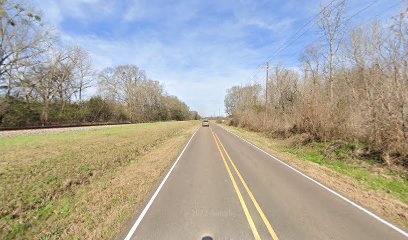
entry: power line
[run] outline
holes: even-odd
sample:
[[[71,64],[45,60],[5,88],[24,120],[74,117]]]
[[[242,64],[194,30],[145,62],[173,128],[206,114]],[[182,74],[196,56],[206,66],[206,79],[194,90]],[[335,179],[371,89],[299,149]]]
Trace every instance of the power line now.
[[[316,18],[320,16],[320,14],[330,6],[337,0],[333,0],[323,8],[308,21],[297,30],[297,31],[284,41],[284,43],[280,45],[272,56],[266,58],[263,62],[268,62],[275,54],[276,56],[276,52],[281,51],[280,48],[284,47],[291,38],[296,37],[296,35],[302,31],[306,26],[313,22]],[[257,68],[258,68],[252,76],[250,82],[253,78],[254,80],[255,75],[259,73],[260,71],[259,65]],[[302,33],[299,37],[294,40],[296,40],[300,37],[304,35],[304,33]],[[309,30],[310,28],[306,29]],[[292,41],[291,42],[292,44]]]
[[[302,33],[294,39],[289,42],[282,45],[273,55],[269,57],[266,61],[270,61],[271,59],[289,46],[293,44],[295,42],[306,33],[315,25],[313,24]],[[315,19],[319,17],[323,12],[337,0],[333,0],[327,5],[306,24],[292,36],[294,37],[305,27],[311,23],[313,23]],[[343,1],[339,1],[339,3],[335,6],[333,7],[337,7],[344,2],[346,1],[344,0]]]
[[[393,4],[386,8],[381,11],[381,13],[375,15],[369,18],[368,20],[372,20],[372,19],[376,18],[385,14],[391,9],[401,4],[402,3],[404,2],[399,0],[394,4]]]
[[[367,5],[355,13],[347,19],[344,21],[347,22],[353,18],[369,8],[381,0],[376,0],[372,2]]]
[[[349,22],[351,19],[363,12],[381,0],[375,0],[364,7],[345,20],[345,23]],[[295,42],[307,32],[313,25],[310,27],[304,32],[295,39],[293,40],[289,43],[285,47],[281,49],[275,54],[273,55],[275,56],[279,53],[284,50],[288,47]],[[320,11],[319,15],[323,12],[323,11],[324,10]],[[269,61],[273,56],[268,60]],[[341,3],[340,1],[339,5]]]
[[[375,18],[383,15],[387,13],[385,12],[401,4],[401,2],[396,2],[398,3],[393,4],[389,7],[388,7],[382,11],[382,13],[375,15],[368,19],[369,20],[371,20]],[[349,21],[358,14],[353,14],[353,15],[345,20],[346,24]],[[323,37],[324,36],[320,36],[316,38],[315,37],[313,41],[321,40]],[[371,2],[369,7],[370,7],[375,4],[372,2]],[[368,9],[367,5],[366,7],[365,5],[364,10]],[[360,13],[364,11],[359,10],[358,12]],[[375,1],[373,2],[379,2],[377,1],[379,0]]]
[[[320,14],[324,11],[336,1],[337,0],[332,0],[329,4],[324,7],[321,11],[312,18],[299,29],[289,38],[285,41],[286,42],[279,47],[278,47],[276,51],[269,57],[263,62],[267,62],[269,61],[274,57],[287,48],[295,42],[310,30],[314,25],[315,24],[312,25],[300,34],[301,35],[295,36],[298,34],[308,25],[313,22],[316,18],[320,16]],[[363,12],[381,0],[376,0],[369,3],[369,4],[365,6],[361,9],[356,12],[344,21],[346,22],[350,21],[350,20]],[[250,81],[260,72],[260,68],[256,70],[252,77]],[[343,1],[340,1],[336,6],[340,5]],[[297,37],[291,40],[290,39],[290,38],[294,38],[292,37]],[[391,6],[391,8],[395,6],[395,4]]]
[[[371,7],[380,1],[381,0],[376,0],[371,2],[356,12],[349,17],[345,19],[344,23],[347,24],[353,18],[365,11],[369,8]],[[369,18],[367,19],[370,20],[371,20],[379,16],[381,16],[387,12],[385,11],[387,11],[393,8],[401,3],[402,2],[398,2],[396,3],[395,3],[386,8],[387,9],[382,10],[382,13],[376,15]],[[316,39],[320,39],[320,36],[319,38]]]

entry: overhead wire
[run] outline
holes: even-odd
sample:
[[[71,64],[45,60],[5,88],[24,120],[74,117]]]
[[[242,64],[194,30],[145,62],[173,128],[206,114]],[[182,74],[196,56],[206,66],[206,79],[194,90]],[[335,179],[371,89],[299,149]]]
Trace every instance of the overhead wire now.
[[[307,33],[314,25],[314,24],[310,26],[304,31],[303,30],[309,25],[314,22],[315,19],[320,16],[323,11],[324,11],[336,1],[337,0],[333,0],[323,8],[308,21],[286,40],[285,39],[284,43],[279,46],[271,56],[267,57],[265,61],[263,62],[267,62],[269,61],[274,57],[290,46]],[[345,22],[349,22],[352,19],[374,5],[380,1],[381,0],[374,0],[360,9],[345,20]],[[255,79],[255,78],[261,70],[263,65],[261,64],[262,65],[258,65],[257,69],[255,71],[249,79],[249,81],[251,81]],[[399,2],[396,4],[394,4],[390,6],[390,7],[386,9],[388,10],[400,4]],[[339,1],[339,3],[335,6],[338,6],[344,1]]]
[[[280,49],[285,46],[290,39],[297,36],[305,27],[314,22],[315,19],[320,16],[320,14],[333,4],[333,3],[338,0],[332,0],[331,2],[324,7],[308,21],[300,27],[297,31],[284,41],[284,43],[280,45],[272,56],[267,57],[263,62],[268,62],[276,53],[276,52],[281,51]],[[252,77],[250,77],[250,81],[254,79],[257,74],[259,73],[261,68],[260,69],[258,65],[256,72],[252,74]],[[303,33],[299,36],[303,36],[305,34]],[[298,37],[294,40],[296,40],[300,37]],[[310,29],[309,27],[308,30]]]

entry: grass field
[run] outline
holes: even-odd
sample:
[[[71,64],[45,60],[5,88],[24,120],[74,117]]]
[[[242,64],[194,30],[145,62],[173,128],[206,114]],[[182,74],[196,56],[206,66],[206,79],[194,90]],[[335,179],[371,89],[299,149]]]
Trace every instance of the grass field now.
[[[312,143],[304,145],[291,145],[290,141],[272,138],[263,133],[253,132],[245,129],[222,125],[226,128],[259,146],[303,172],[315,179],[343,194],[349,198],[373,210],[391,220],[403,226],[408,227],[408,173],[403,169],[390,169],[381,166],[374,161],[364,161],[356,159],[350,156],[351,147],[346,146],[328,154],[329,143]]]
[[[110,128],[72,132],[41,136],[27,136],[0,138],[0,207],[0,239],[111,239],[118,235],[129,222],[134,214],[143,206],[149,196],[197,127],[198,122],[166,122],[119,126]]]

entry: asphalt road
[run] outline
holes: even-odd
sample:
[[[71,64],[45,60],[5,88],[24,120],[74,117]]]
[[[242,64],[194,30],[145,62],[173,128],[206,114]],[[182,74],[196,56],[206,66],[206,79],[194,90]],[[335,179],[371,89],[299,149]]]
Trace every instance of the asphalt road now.
[[[400,232],[356,206],[307,178],[234,135],[219,127],[212,124],[210,128],[201,127],[191,140],[171,171],[157,191],[127,236],[130,239],[202,239],[206,236],[219,240],[230,239],[332,239],[385,240],[408,239],[404,232]]]

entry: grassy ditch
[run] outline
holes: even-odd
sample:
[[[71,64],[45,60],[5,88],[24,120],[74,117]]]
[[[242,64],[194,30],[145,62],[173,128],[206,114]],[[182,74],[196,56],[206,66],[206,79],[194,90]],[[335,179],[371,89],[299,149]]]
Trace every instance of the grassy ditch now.
[[[305,144],[294,144],[292,139],[279,139],[273,138],[264,133],[254,132],[240,128],[222,125],[222,126],[243,137],[249,141],[259,146],[310,176],[361,204],[381,214],[389,219],[402,225],[408,228],[408,174],[406,169],[398,168],[390,168],[379,163],[374,159],[361,159],[355,156],[360,146],[348,143],[336,147],[336,143],[321,143],[313,142]]]
[[[0,239],[112,239],[118,234],[137,210],[142,207],[147,198],[186,143],[189,138],[197,127],[198,122],[166,122],[119,126],[100,129],[41,136],[24,136],[5,138],[0,138]]]

